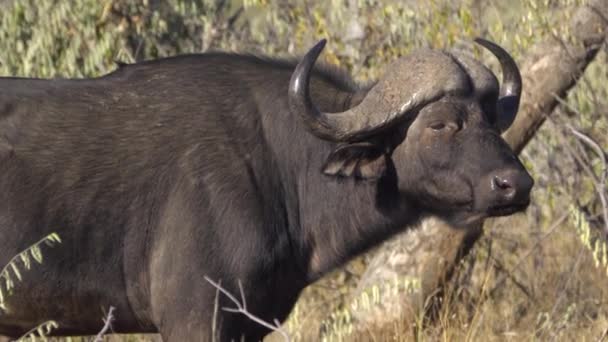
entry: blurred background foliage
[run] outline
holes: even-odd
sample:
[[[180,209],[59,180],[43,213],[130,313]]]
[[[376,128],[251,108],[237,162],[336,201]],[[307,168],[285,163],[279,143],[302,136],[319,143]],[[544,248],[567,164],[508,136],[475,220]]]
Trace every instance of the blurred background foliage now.
[[[115,61],[132,62],[186,53],[221,50],[287,57],[303,54],[319,38],[328,38],[329,43],[322,57],[326,62],[346,69],[362,82],[380,77],[388,62],[417,48],[426,47],[468,50],[497,70],[495,60],[470,43],[475,35],[490,38],[507,48],[521,62],[529,48],[540,41],[553,38],[570,39],[565,23],[581,0],[526,0],[509,2],[494,0],[310,0],[288,1],[253,0],[0,0],[0,75],[31,77],[95,77],[116,69]],[[422,340],[602,340],[608,332],[608,265],[605,247],[601,250],[602,205],[598,193],[607,191],[605,183],[598,190],[598,181],[606,174],[601,155],[573,135],[573,129],[593,139],[605,152],[608,147],[608,58],[604,50],[588,69],[583,79],[548,121],[523,153],[523,158],[536,180],[532,206],[525,215],[494,221],[487,225],[484,237],[462,264],[436,325],[419,330],[416,337]],[[344,303],[366,265],[365,255],[307,289],[287,325],[294,337],[306,340],[351,340],[352,322],[347,319],[337,323],[332,317],[345,310]],[[403,340],[398,321],[391,331],[367,332],[378,339]],[[310,328],[313,320],[323,333]]]
[[[508,6],[482,1],[357,0],[303,0],[291,2],[262,0],[101,0],[0,0],[4,9],[1,15],[0,47],[2,52],[0,71],[5,74],[47,77],[60,76],[82,77],[99,75],[112,69],[114,59],[131,62],[185,53],[194,53],[214,49],[282,56],[291,56],[302,52],[320,38],[328,38],[330,42],[324,55],[327,62],[340,65],[351,70],[360,78],[375,78],[385,63],[417,47],[426,46],[445,48],[464,43],[476,35],[490,36],[497,41],[515,43],[519,51],[543,36],[538,31],[547,31],[549,13],[540,16],[531,11],[524,17],[519,13],[543,6],[556,13],[568,13],[558,11],[552,1],[515,3]],[[517,36],[509,37],[509,33],[521,23],[526,24],[527,30],[518,30]]]

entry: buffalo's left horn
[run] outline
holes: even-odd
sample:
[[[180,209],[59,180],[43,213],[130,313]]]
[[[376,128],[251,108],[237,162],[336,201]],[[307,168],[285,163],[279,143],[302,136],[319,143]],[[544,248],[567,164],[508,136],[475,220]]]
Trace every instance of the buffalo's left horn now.
[[[501,65],[503,77],[503,81],[500,87],[500,96],[497,105],[497,126],[501,131],[505,131],[513,122],[517,113],[520,101],[522,89],[522,78],[518,66],[508,52],[498,45],[490,41],[480,38],[476,38],[475,42],[481,45],[490,51],[499,61]]]
[[[312,69],[327,41],[323,39],[310,49],[297,66],[291,77],[288,100],[290,110],[300,116],[307,127],[312,133],[321,138],[332,141],[354,141],[364,139],[393,125],[406,115],[411,107],[418,105],[419,100],[426,100],[426,96],[411,97],[407,103],[403,103],[400,110],[385,110],[380,103],[378,94],[369,94],[374,92],[373,88],[359,105],[339,113],[325,113],[320,111],[311,100],[309,92],[309,83]]]

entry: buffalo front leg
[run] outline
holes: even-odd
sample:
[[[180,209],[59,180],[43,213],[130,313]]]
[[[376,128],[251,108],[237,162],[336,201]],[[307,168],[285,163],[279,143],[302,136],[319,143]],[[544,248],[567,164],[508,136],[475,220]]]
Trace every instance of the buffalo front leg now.
[[[264,226],[254,203],[242,203],[250,200],[242,195],[225,205],[219,205],[225,200],[219,197],[208,200],[223,208],[222,213],[212,212],[212,206],[201,202],[207,199],[189,198],[185,192],[174,192],[169,199],[167,207],[162,212],[159,226],[155,229],[149,261],[150,297],[153,321],[165,341],[259,341],[269,330],[240,313],[229,312],[221,309],[236,307],[233,303],[206,279],[216,282],[237,298],[241,300],[241,284],[249,312],[270,322],[279,315],[287,315],[286,309],[275,302],[289,302],[276,294],[274,277],[264,269],[275,269],[265,264],[270,258],[260,259],[261,251],[271,251],[276,243],[276,235],[260,234],[259,230]],[[296,294],[288,299],[295,301]]]

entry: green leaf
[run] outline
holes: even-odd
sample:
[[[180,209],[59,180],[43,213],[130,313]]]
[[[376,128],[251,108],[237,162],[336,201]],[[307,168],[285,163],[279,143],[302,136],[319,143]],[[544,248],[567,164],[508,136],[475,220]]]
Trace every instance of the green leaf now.
[[[29,270],[31,266],[31,261],[28,254],[26,253],[22,253],[19,255],[22,262],[23,262],[24,266],[27,270]]]
[[[58,234],[56,233],[52,233],[46,238],[54,242],[60,243],[62,242]]]
[[[17,339],[17,342],[25,341],[27,340],[36,341],[37,337],[41,338],[44,342],[48,339],[46,337],[51,333],[53,329],[60,327],[56,321],[48,321],[43,323],[32,329]]]
[[[40,249],[38,245],[35,245],[30,248],[30,253],[35,260],[39,263],[41,264],[43,260],[42,254]]]
[[[4,276],[5,280],[5,287],[7,291],[11,290],[13,288],[14,284],[10,275],[8,272],[5,272]]]
[[[10,265],[14,273],[19,281],[23,280],[20,272],[15,262],[12,262]]]

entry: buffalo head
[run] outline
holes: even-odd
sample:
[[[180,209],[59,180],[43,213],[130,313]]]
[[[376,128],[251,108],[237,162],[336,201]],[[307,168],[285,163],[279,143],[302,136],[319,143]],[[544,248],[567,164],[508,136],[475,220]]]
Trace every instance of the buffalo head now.
[[[503,76],[502,87],[491,71],[479,62],[467,56],[432,50],[423,50],[398,60],[388,67],[385,76],[361,96],[361,101],[344,112],[326,113],[319,110],[309,95],[308,85],[312,69],[325,44],[324,40],[315,45],[299,63],[292,76],[289,91],[289,104],[291,111],[298,114],[310,132],[320,138],[338,143],[324,165],[323,173],[335,177],[352,177],[374,181],[390,174],[394,176],[399,198],[446,219],[457,225],[466,225],[490,216],[506,215],[525,209],[529,203],[529,194],[534,182],[500,134],[511,125],[517,112],[522,88],[521,76],[513,59],[504,49],[486,39],[475,40],[494,54],[501,64]]]

